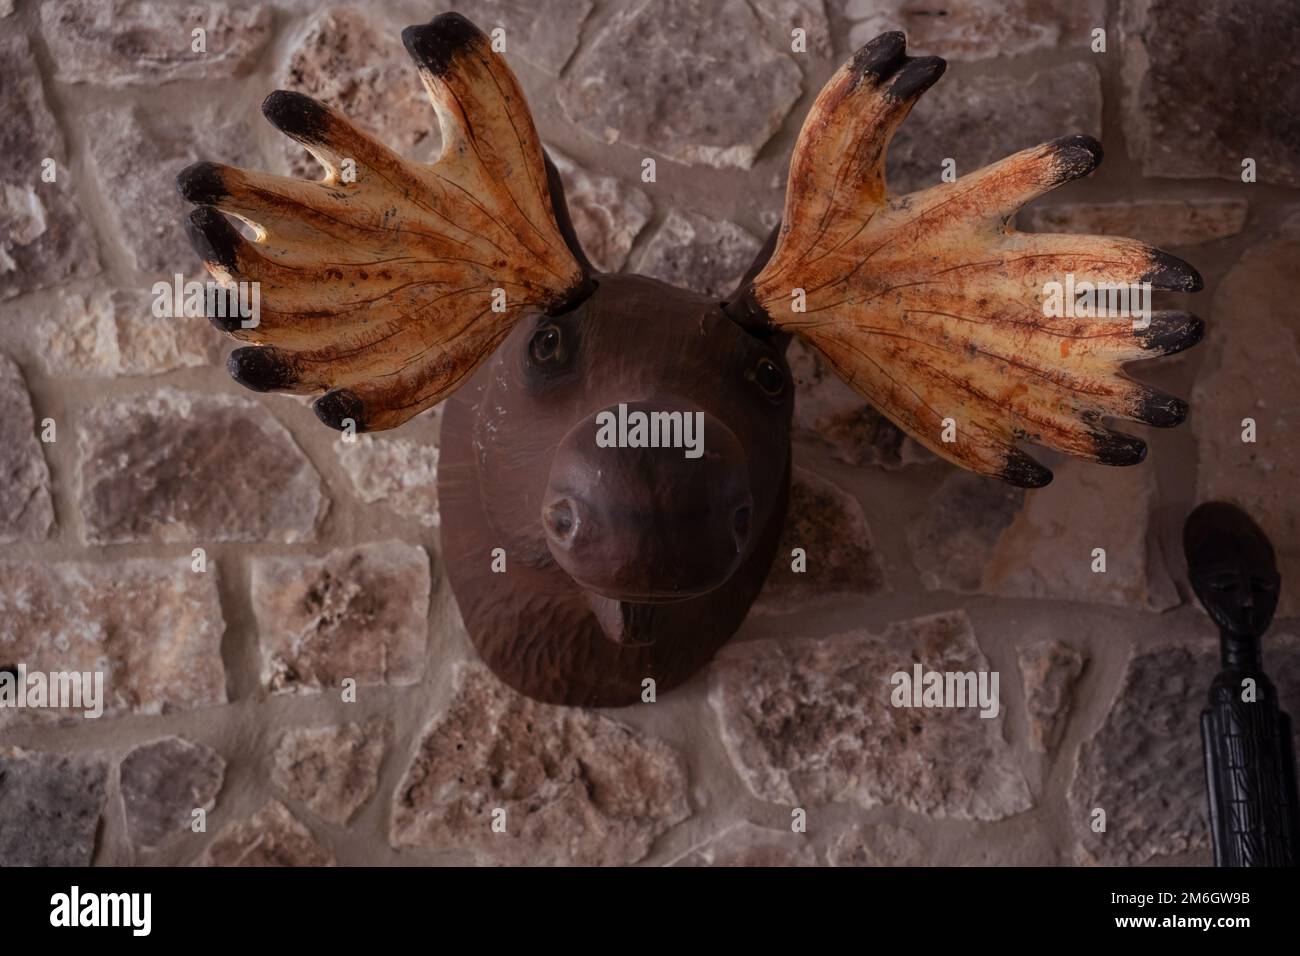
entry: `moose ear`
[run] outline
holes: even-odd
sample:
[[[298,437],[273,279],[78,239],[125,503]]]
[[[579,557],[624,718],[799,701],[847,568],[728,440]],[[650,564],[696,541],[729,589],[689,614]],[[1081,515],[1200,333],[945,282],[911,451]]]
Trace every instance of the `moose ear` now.
[[[190,239],[215,278],[259,285],[260,313],[251,320],[213,318],[220,330],[251,345],[233,351],[227,365],[238,382],[254,389],[324,394],[313,405],[319,418],[331,427],[361,431],[392,428],[446,397],[463,383],[526,315],[569,310],[591,292],[590,269],[557,220],[565,212],[518,81],[484,35],[462,15],[448,14],[402,32],[439,119],[444,152],[432,166],[407,161],[359,129],[339,112],[302,94],[278,90],[265,100],[262,111],[273,125],[308,148],[327,170],[321,182],[306,182],[202,162],[181,172],[177,185],[183,197],[200,206],[188,217]],[[243,238],[223,212],[253,225],[256,238]]]
[[[1120,418],[1157,426],[1177,425],[1188,413],[1185,402],[1127,378],[1123,363],[1177,352],[1201,340],[1204,324],[1186,312],[1150,312],[1150,290],[1197,291],[1201,279],[1189,265],[1134,240],[1098,236],[1021,234],[1008,226],[1018,208],[1055,187],[1090,173],[1101,160],[1101,146],[1086,135],[1067,137],[1026,150],[955,181],[901,197],[887,196],[884,171],[888,142],[915,102],[945,71],[942,59],[906,57],[902,33],[887,33],[871,41],[837,72],[820,94],[800,132],[792,159],[782,226],[770,258],[725,309],[735,320],[751,328],[766,326],[802,336],[877,409],[937,455],[973,471],[1027,487],[1044,486],[1052,474],[1016,446],[1028,441],[1108,465],[1136,464],[1146,455],[1143,441],[1108,429],[1102,419]],[[1126,307],[1103,318],[1068,301],[1054,309],[1053,296],[1084,285],[1123,293]]]

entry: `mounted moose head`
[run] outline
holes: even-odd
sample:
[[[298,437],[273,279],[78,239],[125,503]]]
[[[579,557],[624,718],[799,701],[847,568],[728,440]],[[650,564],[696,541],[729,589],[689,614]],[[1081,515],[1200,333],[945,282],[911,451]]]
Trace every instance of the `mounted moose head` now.
[[[937,455],[972,471],[1026,487],[1044,486],[1052,474],[1016,447],[1025,440],[1110,465],[1134,465],[1146,455],[1143,441],[1105,428],[1107,416],[1169,427],[1185,418],[1186,403],[1124,377],[1122,362],[1180,351],[1201,339],[1202,322],[1186,313],[1155,313],[1148,326],[1043,313],[1044,286],[1072,272],[1078,281],[1195,292],[1201,279],[1188,265],[1133,240],[1017,233],[1006,224],[1020,206],[1098,165],[1101,146],[1079,135],[1029,149],[957,181],[898,198],[885,195],[886,144],[916,101],[943,74],[944,60],[905,56],[903,35],[889,32],[868,43],[824,88],[803,125],[792,161],[783,220],[736,293],[723,303],[640,276],[595,274],[574,235],[556,171],[544,154],[516,78],[479,29],[455,13],[402,32],[440,119],[444,152],[432,166],[408,162],[360,131],[336,111],[296,92],[275,91],[262,105],[269,122],[310,150],[327,170],[322,182],[305,182],[201,162],[179,175],[192,242],[215,278],[260,282],[260,325],[213,319],[225,333],[249,343],[228,359],[233,378],[256,391],[324,392],[313,408],[327,426],[363,431],[393,428],[446,398],[440,472],[443,558],[464,619],[482,658],[505,682],[531,697],[564,704],[619,705],[638,700],[646,677],[666,691],[702,666],[742,622],[773,561],[786,514],[793,393],[784,351],[792,334],[801,336],[876,408]],[[223,211],[255,228],[253,241],[240,236]],[[943,441],[946,418],[955,424],[955,441]]]

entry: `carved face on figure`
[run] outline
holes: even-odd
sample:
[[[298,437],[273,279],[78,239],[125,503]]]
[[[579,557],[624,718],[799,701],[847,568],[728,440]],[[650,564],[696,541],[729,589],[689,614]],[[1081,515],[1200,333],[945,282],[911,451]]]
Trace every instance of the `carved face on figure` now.
[[[1107,465],[1135,465],[1146,455],[1143,440],[1110,428],[1115,418],[1163,427],[1183,421],[1186,403],[1126,376],[1124,364],[1183,350],[1202,338],[1201,320],[1185,312],[1155,312],[1141,324],[1045,311],[1046,290],[1069,276],[1097,287],[1148,283],[1153,290],[1197,291],[1201,279],[1189,265],[1137,241],[1115,237],[1022,234],[1008,226],[1020,206],[1098,166],[1102,147],[1087,136],[1068,136],[1021,152],[957,180],[900,197],[888,194],[884,172],[889,141],[912,107],[945,71],[941,58],[907,56],[902,33],[885,33],[866,44],[833,76],[810,109],[791,158],[782,222],[732,294],[720,302],[640,276],[595,274],[572,229],[557,172],[546,158],[517,78],[481,31],[457,13],[402,31],[439,118],[444,152],[433,165],[410,162],[380,144],[336,110],[301,94],[277,90],[262,105],[267,120],[311,151],[327,172],[311,183],[203,162],[177,179],[182,196],[199,206],[187,220],[191,241],[216,279],[260,283],[261,316],[250,326],[237,315],[212,321],[245,345],[227,363],[234,379],[253,389],[319,394],[312,408],[326,425],[346,431],[390,430],[446,399],[438,473],[443,564],[480,657],[504,680],[528,695],[555,703],[617,705],[642,699],[649,679],[662,691],[692,676],[741,624],[778,552],[790,481],[793,390],[783,348],[797,334],[883,415],[950,464],[1033,489],[1053,476],[1021,447],[1032,443]],[[670,448],[636,441],[636,416],[657,416],[679,430]],[[227,215],[252,225],[254,238],[241,236]],[[601,431],[613,420],[619,440],[613,448]],[[805,554],[810,577],[824,555]]]
[[[1261,528],[1241,509],[1223,502],[1210,502],[1197,507],[1189,516],[1184,527],[1184,546],[1191,584],[1198,599],[1218,626],[1229,633],[1244,637],[1261,636],[1271,623],[1279,598],[1280,580],[1271,543]]]

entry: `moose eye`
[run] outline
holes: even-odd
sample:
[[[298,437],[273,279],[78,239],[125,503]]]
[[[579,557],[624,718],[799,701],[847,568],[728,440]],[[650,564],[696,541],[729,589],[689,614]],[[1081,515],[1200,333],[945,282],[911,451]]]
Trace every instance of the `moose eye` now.
[[[543,364],[562,359],[562,337],[559,328],[553,325],[547,325],[539,328],[531,338],[529,346],[529,357],[536,364]]]
[[[762,391],[770,397],[778,397],[785,387],[785,377],[779,366],[771,358],[764,357],[759,360],[752,373],[752,377]]]

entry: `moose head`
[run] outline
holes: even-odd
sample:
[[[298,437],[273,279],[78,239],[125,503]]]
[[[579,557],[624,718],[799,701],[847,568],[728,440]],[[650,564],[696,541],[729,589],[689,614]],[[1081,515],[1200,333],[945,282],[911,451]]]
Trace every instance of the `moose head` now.
[[[774,559],[785,518],[790,472],[793,389],[784,349],[797,334],[882,413],[938,456],[975,472],[1026,487],[1044,486],[1052,474],[1017,446],[1028,441],[1108,465],[1134,465],[1146,455],[1143,441],[1107,428],[1108,417],[1170,427],[1185,418],[1186,403],[1125,377],[1121,363],[1175,352],[1199,342],[1204,326],[1187,313],[1157,312],[1144,325],[1044,309],[1045,288],[1069,275],[1076,283],[1196,291],[1201,279],[1189,265],[1133,240],[1105,237],[1020,234],[1007,224],[1021,205],[1096,168],[1102,149],[1090,137],[1072,136],[1029,149],[959,180],[900,197],[886,195],[884,171],[887,142],[916,101],[944,73],[944,60],[906,56],[902,33],[887,33],[869,42],[826,84],[803,125],[792,159],[783,219],[734,294],[721,302],[636,275],[596,274],[574,235],[556,170],[545,155],[517,80],[483,34],[461,15],[447,14],[402,33],[439,118],[444,148],[432,166],[409,162],[358,129],[336,110],[297,93],[274,91],[262,105],[266,119],[317,157],[326,175],[313,183],[200,162],[180,173],[191,241],[216,279],[260,283],[260,321],[251,329],[237,316],[212,319],[227,334],[251,344],[229,355],[230,374],[249,389],[316,393],[315,414],[333,429],[389,430],[445,399],[439,480],[444,561],[465,622],[482,659],[507,683],[533,698],[565,704],[618,705],[638,700],[648,678],[665,691],[702,666],[742,622]],[[252,227],[246,239],[223,213]]]

